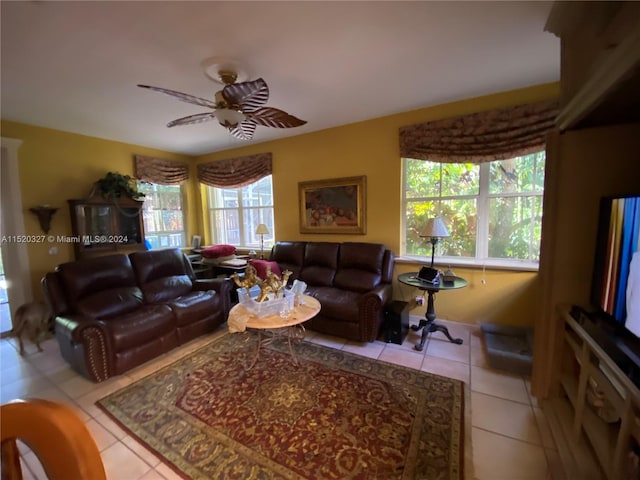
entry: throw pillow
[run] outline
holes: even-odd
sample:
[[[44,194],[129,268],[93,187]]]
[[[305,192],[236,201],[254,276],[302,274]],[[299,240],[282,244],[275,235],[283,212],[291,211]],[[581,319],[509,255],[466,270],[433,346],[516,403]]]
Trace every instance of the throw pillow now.
[[[267,267],[270,267],[271,272],[281,277],[281,270],[277,262],[273,261],[262,260],[256,259],[251,259],[248,263],[253,266],[256,270],[256,274],[260,279],[265,280],[267,276]]]
[[[236,247],[232,245],[222,244],[206,247],[201,250],[201,254],[204,258],[208,258],[215,259],[223,257],[229,257],[235,255],[236,251]]]

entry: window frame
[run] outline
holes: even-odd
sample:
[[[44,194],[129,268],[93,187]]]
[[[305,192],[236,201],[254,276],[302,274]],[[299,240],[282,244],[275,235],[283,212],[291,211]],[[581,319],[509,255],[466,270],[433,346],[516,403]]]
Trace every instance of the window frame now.
[[[179,210],[171,209],[165,209],[161,208],[155,209],[145,209],[144,203],[148,195],[146,195],[141,209],[141,215],[143,215],[143,223],[145,226],[144,236],[146,241],[149,236],[157,236],[159,245],[154,247],[158,249],[169,248],[185,248],[189,246],[187,242],[186,217],[185,210],[185,198],[186,194],[184,184],[167,185],[146,181],[138,181],[138,190],[146,194],[145,189],[149,184],[154,190],[158,187],[179,187],[180,208]],[[179,211],[182,217],[182,230],[173,231],[169,230],[148,231],[144,219],[145,211],[157,212],[162,210]],[[180,234],[181,241],[179,245],[171,245],[171,241],[166,245],[162,245],[160,240],[163,236],[168,238]]]
[[[263,223],[267,225],[270,233],[264,236],[264,245],[265,251],[271,248],[275,242],[274,214],[273,175],[267,175],[252,184],[236,188],[222,188],[206,185],[205,193],[209,226],[209,231],[212,244],[221,243],[228,243],[233,245],[240,249],[255,250],[261,248],[261,236],[254,232],[258,224]],[[228,241],[228,235],[225,241],[220,241],[218,236],[214,230],[216,224],[215,215],[217,211],[237,211],[239,236],[240,240],[238,245],[232,243]],[[269,183],[271,198],[271,205],[243,205],[243,190],[265,180],[269,178]],[[211,200],[212,196],[216,190],[236,191],[236,195],[237,207],[213,207]],[[245,222],[245,215],[252,211],[258,211],[258,222],[250,227],[248,232]],[[270,218],[265,218],[264,211],[271,211]]]
[[[406,194],[407,178],[407,161],[425,161],[401,156],[401,196],[401,236],[400,240],[401,254],[398,259],[399,261],[424,262],[430,263],[430,255],[419,255],[407,253],[407,209],[410,203],[418,201],[439,201],[476,199],[477,210],[476,257],[464,257],[439,255],[437,245],[434,260],[435,264],[468,267],[490,267],[508,270],[527,271],[539,271],[539,261],[525,259],[489,257],[490,198],[502,198],[509,197],[530,198],[539,197],[542,203],[544,199],[544,183],[538,188],[530,191],[490,193],[490,174],[491,162],[478,163],[478,193],[463,195],[443,195],[408,198]],[[540,167],[537,161],[532,173],[537,174]],[[430,162],[434,164],[446,165],[448,162]],[[546,153],[543,149],[534,154]],[[532,244],[530,236],[529,249],[531,250]],[[430,241],[425,237],[425,245]]]

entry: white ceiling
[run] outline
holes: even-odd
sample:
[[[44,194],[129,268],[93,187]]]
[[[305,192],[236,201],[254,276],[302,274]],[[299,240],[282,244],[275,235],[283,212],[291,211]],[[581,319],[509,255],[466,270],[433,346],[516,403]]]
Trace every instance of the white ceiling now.
[[[559,40],[543,28],[552,2],[426,2],[422,1],[296,2],[166,2],[89,2],[1,1],[1,114],[4,119],[193,155],[231,148],[247,142],[234,139],[216,122],[168,128],[167,121],[207,110],[136,86],[140,83],[163,87],[210,99],[222,87],[205,76],[201,62],[217,55],[239,61],[248,67],[251,80],[263,76],[271,90],[268,106],[280,108],[309,122],[304,126],[291,129],[257,128],[252,143],[286,137],[466,98],[559,80]]]

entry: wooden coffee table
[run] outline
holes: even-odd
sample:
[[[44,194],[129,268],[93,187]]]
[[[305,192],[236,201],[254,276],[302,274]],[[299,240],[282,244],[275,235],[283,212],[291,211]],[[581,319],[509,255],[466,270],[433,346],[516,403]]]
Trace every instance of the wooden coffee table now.
[[[304,339],[305,333],[305,329],[302,323],[310,319],[319,313],[321,306],[319,301],[312,297],[307,295],[302,295],[300,304],[293,308],[286,317],[282,317],[279,313],[259,318],[251,313],[240,303],[231,308],[229,315],[229,320],[236,318],[244,320],[247,316],[246,327],[258,330],[258,343],[255,356],[248,370],[254,366],[258,359],[262,346],[270,343],[276,338],[286,338],[288,345],[290,354],[295,365],[300,365],[292,343],[299,343]]]

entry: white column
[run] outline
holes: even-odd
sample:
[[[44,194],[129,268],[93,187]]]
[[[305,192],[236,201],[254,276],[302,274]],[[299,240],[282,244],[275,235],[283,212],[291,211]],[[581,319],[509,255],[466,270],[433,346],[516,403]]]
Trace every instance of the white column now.
[[[26,243],[12,241],[12,237],[25,234],[23,205],[20,184],[18,161],[18,150],[23,140],[1,137],[0,173],[0,240],[8,240],[0,243],[1,251],[7,284],[7,291],[12,317],[19,306],[27,302],[33,301],[33,294],[31,284],[31,275]]]

